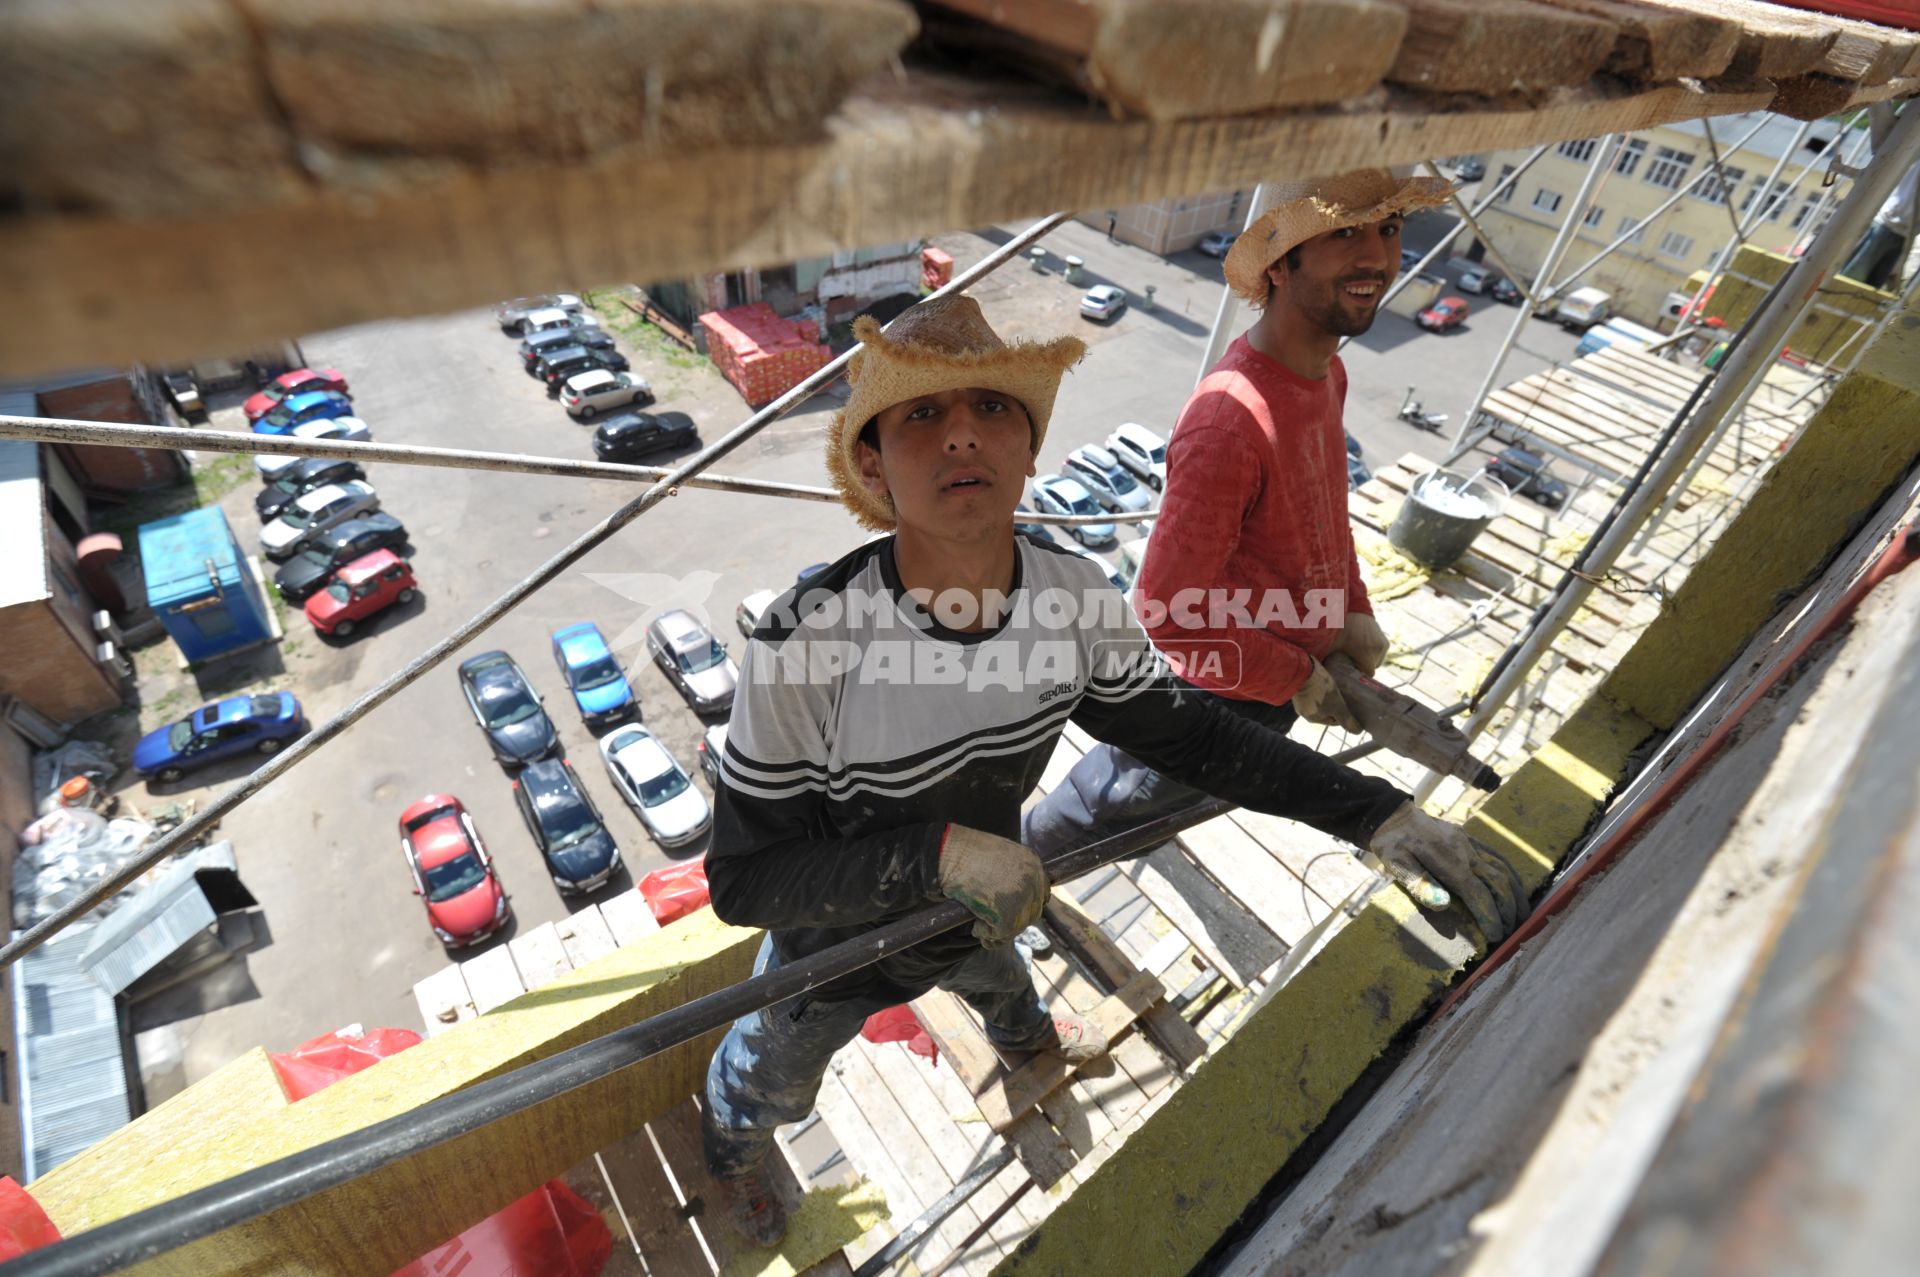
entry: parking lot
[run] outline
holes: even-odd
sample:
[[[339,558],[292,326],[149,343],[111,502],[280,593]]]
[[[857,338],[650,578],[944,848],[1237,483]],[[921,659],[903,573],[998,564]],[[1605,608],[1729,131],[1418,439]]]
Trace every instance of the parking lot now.
[[[798,568],[849,552],[864,534],[836,505],[685,490],[626,529],[346,734],[223,822],[275,937],[267,948],[147,1014],[172,1020],[140,1038],[153,1103],[257,1044],[279,1051],[346,1023],[419,1026],[411,986],[447,961],[409,888],[395,823],[400,811],[426,793],[452,793],[464,800],[495,859],[521,930],[559,918],[578,903],[556,891],[455,681],[458,660],[496,646],[513,654],[544,697],[573,765],[617,838],[629,870],[591,898],[630,888],[633,878],[669,863],[616,794],[550,654],[549,633],[571,621],[596,621],[628,671],[648,726],[704,789],[695,751],[704,726],[645,656],[642,627],[657,608],[703,607],[736,660],[744,645],[731,616],[746,593],[790,585]],[[314,722],[331,717],[642,488],[626,483],[379,464],[368,471],[385,509],[407,523],[420,599],[381,615],[346,642],[324,641],[291,609],[286,644],[231,671],[203,670],[186,690],[197,699],[262,684],[293,690]],[[1050,235],[1048,273],[1014,262],[973,290],[1004,335],[1080,334],[1090,355],[1065,381],[1039,465],[1043,474],[1126,420],[1166,434],[1191,388],[1221,294],[1219,263],[1190,250],[1164,260],[1073,223]],[[485,311],[381,323],[302,338],[309,364],[338,367],[350,377],[356,410],[380,441],[591,458],[590,428],[574,423],[519,366],[515,345]],[[1516,312],[1479,297],[1460,330],[1435,336],[1390,313],[1349,347],[1347,423],[1373,463],[1413,449],[1437,458],[1446,442],[1394,420],[1407,386],[1454,423]],[[689,412],[710,441],[749,413],[719,374],[650,338],[621,344],[659,393],[659,407]],[[802,483],[825,483],[821,433],[838,400],[821,396],[726,459],[720,472]],[[1065,254],[1084,257],[1091,282],[1114,282],[1136,299],[1154,284],[1156,307],[1131,306],[1108,326],[1078,319],[1079,292],[1057,273]],[[1510,381],[1572,354],[1573,337],[1533,322],[1502,377]],[[253,765],[249,759],[132,793],[137,803],[214,793]],[[183,677],[162,671],[143,676],[141,727],[158,726],[161,703],[189,709],[174,692]],[[1004,229],[936,237],[963,269],[1006,238]],[[251,480],[220,501],[245,548],[256,544]],[[237,407],[216,412],[216,426],[245,429]],[[1437,233],[1416,219],[1408,242]],[[700,855],[704,840],[673,855]]]

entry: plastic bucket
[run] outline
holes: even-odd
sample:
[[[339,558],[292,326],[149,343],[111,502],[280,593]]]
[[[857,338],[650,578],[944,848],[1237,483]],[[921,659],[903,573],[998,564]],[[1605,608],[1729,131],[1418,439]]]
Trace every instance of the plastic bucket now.
[[[1450,567],[1502,510],[1509,493],[1504,485],[1483,473],[1468,475],[1438,468],[1417,480],[1389,529],[1387,538],[1396,549],[1431,570]]]

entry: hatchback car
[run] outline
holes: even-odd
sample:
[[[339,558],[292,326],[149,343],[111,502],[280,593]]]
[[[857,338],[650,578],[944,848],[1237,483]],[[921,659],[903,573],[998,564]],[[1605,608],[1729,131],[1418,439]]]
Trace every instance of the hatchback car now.
[[[564,382],[560,398],[567,412],[577,420],[590,420],[600,413],[613,408],[650,405],[655,398],[647,379],[629,373],[595,369],[571,376]]]
[[[1059,475],[1044,475],[1033,480],[1033,504],[1041,512],[1063,515],[1098,515],[1103,511],[1085,486],[1076,480]],[[1067,525],[1065,530],[1084,545],[1095,546],[1110,544],[1115,540],[1115,525],[1108,523]]]
[[[1457,285],[1462,292],[1476,295],[1485,293],[1492,286],[1496,276],[1492,268],[1484,265],[1472,265],[1463,270],[1458,279]]]
[[[371,432],[363,420],[353,415],[310,422],[294,428],[289,437],[300,439],[322,439],[367,442],[372,440]],[[292,454],[257,454],[254,460],[255,468],[263,480],[270,480],[292,465],[307,458]]]
[[[150,732],[135,744],[131,762],[137,772],[162,782],[176,781],[190,771],[228,757],[251,752],[266,755],[276,753],[301,732],[303,721],[301,706],[292,693],[284,691],[223,699],[200,707],[184,718]]]
[[[750,638],[759,625],[766,612],[779,596],[778,592],[770,589],[762,589],[751,592],[737,605],[735,613],[736,624],[744,636]]]
[[[1136,423],[1123,423],[1108,436],[1106,447],[1119,462],[1156,491],[1163,491],[1165,482],[1166,444],[1153,432]]]
[[[1445,331],[1459,327],[1467,316],[1468,304],[1463,298],[1450,296],[1439,300],[1417,314],[1416,321],[1421,328],[1434,332]]]
[[[579,297],[569,294],[540,294],[503,301],[494,307],[494,317],[504,333],[521,335],[523,322],[531,313],[557,308],[577,314],[583,311],[584,305]]]
[[[600,328],[577,326],[545,330],[533,334],[521,342],[519,351],[524,371],[530,376],[538,377],[537,364],[546,353],[568,346],[580,346],[592,349],[615,350],[614,337]]]
[[[1463,182],[1474,182],[1484,179],[1486,172],[1485,163],[1475,156],[1462,156],[1454,161],[1456,178]]]
[[[598,459],[611,462],[634,462],[654,453],[700,443],[694,420],[687,414],[673,411],[652,413],[634,411],[618,413],[602,420],[595,430],[591,445]]]
[[[1503,304],[1519,305],[1523,298],[1523,294],[1519,287],[1509,278],[1502,276],[1494,278],[1490,291],[1492,299]]]
[[[511,918],[507,897],[488,852],[462,802],[450,794],[432,794],[409,806],[399,817],[401,849],[416,895],[422,899],[430,927],[438,939],[449,948],[464,948],[484,940],[504,927]]]
[[[718,786],[720,764],[727,740],[728,724],[722,723],[708,726],[698,747],[700,766],[710,785]]]
[[[523,336],[543,331],[580,326],[587,326],[596,322],[581,312],[557,306],[536,309],[528,312],[522,318],[519,330]]]
[[[660,615],[648,626],[646,643],[651,657],[697,713],[712,713],[731,708],[738,676],[737,666],[720,643],[703,624],[685,610],[676,609]]]
[[[639,718],[640,709],[627,678],[598,627],[589,621],[556,628],[550,636],[554,659],[573,696],[589,731],[598,731],[629,717]]]
[[[523,672],[507,653],[495,649],[470,658],[457,667],[461,688],[475,719],[487,736],[494,755],[503,766],[514,768],[559,752],[560,742],[553,724]]]
[[[599,369],[625,372],[630,366],[625,356],[614,350],[601,350],[575,345],[554,350],[544,355],[536,366],[541,379],[547,387],[549,397],[557,397],[565,381],[576,374]]]
[[[408,563],[389,550],[380,549],[344,564],[324,587],[307,598],[303,606],[304,615],[319,633],[338,639],[347,638],[367,619],[392,606],[409,604],[417,595],[417,582]]]
[[[353,415],[352,401],[347,396],[330,392],[312,392],[289,396],[267,413],[252,423],[253,433],[276,435],[290,435],[296,427],[307,423]]]
[[[400,520],[384,512],[377,512],[343,522],[324,531],[278,569],[273,580],[282,598],[290,603],[300,603],[323,587],[337,569],[376,550],[385,549],[397,551],[406,545],[408,534]]]
[[[269,558],[279,561],[287,559],[327,528],[379,509],[379,497],[370,485],[361,481],[350,481],[313,490],[297,498],[274,520],[261,529],[262,546]]]
[[[322,487],[365,478],[364,470],[356,463],[345,458],[301,458],[282,470],[255,495],[255,511],[263,522],[275,519],[298,497]]]
[[[1205,255],[1216,258],[1224,258],[1231,249],[1238,237],[1238,232],[1226,230],[1216,230],[1203,235],[1196,245],[1197,250]]]
[[[344,374],[335,369],[327,368],[319,369],[301,368],[282,374],[257,393],[247,399],[242,405],[245,418],[249,424],[266,415],[288,397],[304,393],[333,392],[345,395],[349,386]]]
[[[564,894],[587,893],[605,884],[622,865],[618,847],[570,764],[562,757],[532,761],[512,783],[517,806],[548,868],[553,882]]]
[[[1124,466],[1106,449],[1089,445],[1074,450],[1066,459],[1066,473],[1081,482],[1101,505],[1113,511],[1136,512],[1147,510],[1152,502],[1146,490]]]
[[[643,728],[628,725],[601,739],[600,748],[608,774],[620,794],[638,815],[650,836],[663,848],[677,848],[698,839],[711,828],[712,812],[705,798],[657,738]]]
[[[1088,290],[1080,301],[1080,313],[1083,318],[1104,322],[1117,318],[1126,308],[1127,298],[1123,290],[1113,285],[1096,285]]]
[[[1546,459],[1518,447],[1509,447],[1498,453],[1485,464],[1484,471],[1501,482],[1514,494],[1523,496],[1547,508],[1558,509],[1564,504],[1568,491],[1565,483],[1550,473]]]

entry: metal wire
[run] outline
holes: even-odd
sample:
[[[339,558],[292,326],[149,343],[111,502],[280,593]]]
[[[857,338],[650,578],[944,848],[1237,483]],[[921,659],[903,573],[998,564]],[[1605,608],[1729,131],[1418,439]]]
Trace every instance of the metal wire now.
[[[189,846],[232,810],[440,664],[453,653],[612,536],[677,491],[683,485],[841,375],[857,348],[843,353],[720,438],[663,475],[643,493],[604,518],[392,676],[361,695],[352,704],[217,796],[205,807],[66,907],[0,947],[0,969],[12,964],[116,894],[175,851]],[[933,294],[928,300],[964,289],[1067,220],[1069,213],[1057,213],[1035,223]]]

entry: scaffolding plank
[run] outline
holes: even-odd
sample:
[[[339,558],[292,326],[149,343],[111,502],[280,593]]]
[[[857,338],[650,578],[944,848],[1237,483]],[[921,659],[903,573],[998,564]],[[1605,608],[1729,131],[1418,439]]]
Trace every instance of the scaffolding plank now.
[[[625,1218],[632,1242],[638,1247],[650,1274],[660,1277],[709,1277],[712,1271],[686,1212],[672,1185],[645,1128],[599,1152],[599,1159]]]
[[[1614,22],[1589,14],[1524,0],[1402,0],[1408,12],[1407,31],[1387,77],[1394,83],[1433,90],[1493,96],[1583,83],[1602,67],[1611,53],[1619,30]]]
[[[475,1018],[479,1013],[470,994],[460,964],[450,964],[414,985],[414,996],[424,1022],[426,1036],[435,1036],[461,1022]]]
[[[1023,1063],[976,1096],[983,1114],[996,1131],[1007,1132],[1018,1118],[1030,1111],[1042,1097],[1067,1080],[1075,1067],[1055,1054],[1043,1052],[1031,1055]],[[1088,1018],[1112,1039],[1133,1023],[1142,1011],[1162,992],[1157,978],[1139,972],[1131,981],[1093,1008]]]
[[[459,964],[476,1012],[483,1015],[518,996],[526,990],[508,944],[496,944],[493,948]]]
[[[1741,33],[1729,71],[1775,78],[1807,73],[1819,66],[1837,37],[1837,31],[1819,24],[1795,22],[1796,15],[1778,6],[1747,3],[1743,0],[1639,0],[1647,6],[1734,17],[1741,24]]]
[[[867,1044],[858,1040],[835,1056],[831,1069],[859,1111],[865,1125],[912,1189],[919,1204],[916,1214],[944,1196],[955,1183],[934,1155],[929,1142],[882,1081],[865,1051]],[[980,1221],[970,1205],[963,1203],[932,1231],[939,1240],[939,1254],[956,1249]],[[841,1141],[856,1166],[864,1165],[866,1150]],[[889,1044],[896,1052],[902,1048]]]
[[[1126,874],[1212,966],[1241,988],[1286,954],[1286,946],[1246,911],[1224,896],[1220,888],[1171,842],[1124,866]]]
[[[523,983],[528,990],[536,989],[571,972],[573,968],[559,935],[557,924],[549,922],[515,935],[508,946]]]
[[[1228,817],[1221,816],[1184,831],[1178,841],[1190,856],[1285,944],[1291,946],[1308,932],[1325,907],[1300,879],[1285,869],[1257,842]]]
[[[1056,892],[1049,899],[1046,916],[1052,929],[1075,955],[1081,958],[1110,993],[1124,987],[1141,973],[1100,926],[1063,893]],[[1162,999],[1156,999],[1140,1016],[1143,1026],[1184,1069],[1205,1055],[1205,1041]]]
[[[913,1003],[916,1015],[948,1058],[975,1100],[1005,1074],[1005,1069],[972,1020],[971,1014],[955,996],[937,989]],[[1051,1187],[1069,1172],[1076,1159],[1073,1150],[1041,1113],[1027,1113],[1001,1133],[1039,1185]]]
[[[557,935],[570,963],[577,968],[611,952],[617,947],[612,933],[596,905],[589,905],[555,923]]]
[[[635,888],[600,903],[598,909],[616,944],[621,947],[658,930],[659,926],[645,897]]]
[[[1551,4],[1611,21],[1617,28],[1615,41],[1603,67],[1608,72],[1634,79],[1661,81],[1687,76],[1709,78],[1722,74],[1731,62],[1742,32],[1738,21],[1726,16],[1654,7],[1629,0],[1545,0]]]

